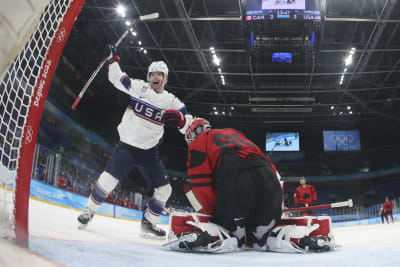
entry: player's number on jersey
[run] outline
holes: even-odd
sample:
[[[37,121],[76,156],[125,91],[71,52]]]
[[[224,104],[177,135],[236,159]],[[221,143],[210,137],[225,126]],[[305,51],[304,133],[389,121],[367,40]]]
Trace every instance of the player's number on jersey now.
[[[232,136],[224,134],[220,133],[222,134],[218,134],[214,135],[213,140],[216,145],[223,149],[226,148],[234,148],[240,150],[242,149],[242,145],[252,146],[256,146],[256,145],[241,138],[240,139],[239,133],[233,133]]]

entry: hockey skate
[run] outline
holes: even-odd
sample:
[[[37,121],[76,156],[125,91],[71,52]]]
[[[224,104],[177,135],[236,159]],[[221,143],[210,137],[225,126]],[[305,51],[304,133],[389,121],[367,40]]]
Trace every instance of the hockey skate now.
[[[85,211],[81,214],[79,215],[77,219],[79,223],[78,228],[79,229],[83,229],[87,227],[87,225],[92,219],[94,215],[95,214],[91,212],[87,209],[85,209]]]
[[[324,251],[333,250],[335,247],[335,243],[330,241],[332,239],[327,236],[307,236],[305,237],[300,239],[299,242],[298,246],[305,250],[307,252],[308,250],[313,251],[320,252]]]
[[[155,239],[164,240],[166,237],[166,232],[162,229],[157,226],[158,225],[153,224],[145,218],[145,216],[142,217],[141,226],[141,232],[140,236],[145,237],[143,238]]]

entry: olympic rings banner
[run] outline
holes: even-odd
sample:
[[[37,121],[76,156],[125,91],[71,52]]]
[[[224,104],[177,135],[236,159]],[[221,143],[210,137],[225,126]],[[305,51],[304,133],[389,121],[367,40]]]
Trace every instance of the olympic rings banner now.
[[[341,130],[339,131],[323,131],[324,151],[357,151],[361,150],[359,130]]]

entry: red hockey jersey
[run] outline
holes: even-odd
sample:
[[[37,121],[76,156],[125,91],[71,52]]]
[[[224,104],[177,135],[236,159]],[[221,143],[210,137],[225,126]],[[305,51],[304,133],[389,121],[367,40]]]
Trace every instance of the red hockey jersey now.
[[[383,210],[384,208],[385,212],[389,212],[392,211],[393,207],[393,203],[390,201],[385,201],[383,205]]]
[[[263,154],[259,147],[252,142],[242,133],[234,129],[228,129],[214,129],[203,133],[196,137],[194,141],[190,144],[188,149],[187,170],[188,177],[191,190],[186,189],[186,194],[190,202],[197,212],[210,215],[214,215],[217,192],[215,180],[222,166],[225,159],[231,155],[235,155],[236,160],[226,165],[234,171],[240,169],[241,159],[261,159],[264,165],[266,160],[272,167],[276,174],[276,168]]]
[[[300,204],[303,205],[307,204],[308,205],[315,205],[317,200],[317,194],[315,188],[311,185],[306,184],[304,189],[302,186],[297,187],[294,197],[295,203],[296,205]]]

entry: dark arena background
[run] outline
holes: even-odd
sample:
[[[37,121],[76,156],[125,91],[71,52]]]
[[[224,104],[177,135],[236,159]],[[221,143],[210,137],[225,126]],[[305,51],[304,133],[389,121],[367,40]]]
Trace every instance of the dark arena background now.
[[[398,0],[217,0],[116,0],[110,1],[86,0],[70,32],[52,78],[39,126],[33,158],[31,192],[32,211],[38,212],[56,202],[55,213],[71,213],[69,225],[75,227],[77,211],[84,208],[53,200],[49,194],[44,198],[32,188],[45,188],[55,196],[59,194],[86,200],[89,190],[103,170],[115,144],[119,141],[117,127],[130,100],[129,96],[116,89],[107,79],[107,66],[102,67],[89,86],[78,106],[73,110],[71,106],[92,73],[103,59],[106,45],[115,43],[125,31],[130,31],[117,47],[121,68],[132,78],[146,80],[147,68],[152,61],[164,61],[169,69],[167,91],[174,93],[194,116],[206,118],[214,128],[236,128],[252,140],[276,166],[284,183],[285,207],[294,208],[294,192],[302,176],[317,190],[318,205],[353,200],[353,207],[315,210],[314,215],[329,214],[340,235],[349,226],[365,227],[390,226],[381,224],[379,212],[386,197],[393,201],[395,226],[400,219],[400,5]],[[159,147],[173,190],[164,215],[174,210],[193,211],[182,190],[186,180],[186,143],[183,135],[174,129],[167,128]],[[118,206],[140,213],[152,193],[141,176],[140,170],[136,168],[128,179],[119,184],[108,201],[114,208]],[[32,224],[31,250],[51,260],[45,262],[50,266],[54,263],[69,266],[94,266],[95,262],[69,261],[68,257],[49,252],[42,238],[53,238],[52,234],[40,234],[37,215],[30,215]],[[2,164],[7,167],[7,130],[10,125],[2,114],[0,147]],[[91,238],[77,237],[76,250],[84,250],[87,242],[113,242],[111,236]],[[109,266],[137,266],[142,260],[145,267],[152,264],[142,258],[137,262],[108,261]],[[297,256],[291,264],[279,256],[264,263],[286,266],[303,261]],[[396,266],[396,252],[381,250],[378,257],[390,257],[388,266]],[[160,13],[157,19],[133,22],[137,17],[156,12]],[[5,113],[9,105],[2,99],[0,113]],[[379,261],[370,260],[372,265],[362,261],[361,266],[379,266]],[[9,88],[2,86],[0,92],[5,100]],[[144,243],[157,251],[160,243]],[[121,246],[132,243],[120,235]],[[134,222],[137,218],[126,217],[121,223]],[[136,241],[131,249],[143,252]],[[61,247],[73,256],[68,243]],[[0,261],[8,262],[4,253],[0,252]],[[128,249],[121,249],[121,253],[135,254]],[[144,251],[144,257],[152,257],[151,252]],[[362,241],[362,233],[352,237]],[[348,247],[352,248],[352,241],[346,240]],[[215,265],[222,265],[223,261],[216,260]],[[7,3],[7,10],[16,11]],[[397,237],[393,247],[400,245]],[[325,264],[319,254],[319,264]],[[262,266],[262,261],[250,265]],[[118,250],[107,245],[107,250]],[[212,263],[216,257],[207,257]],[[60,185],[61,176],[66,184]],[[307,255],[308,263],[313,258]],[[248,262],[237,258],[243,264]]]

